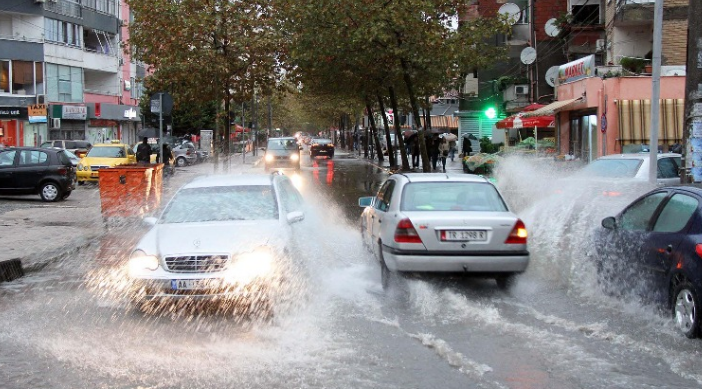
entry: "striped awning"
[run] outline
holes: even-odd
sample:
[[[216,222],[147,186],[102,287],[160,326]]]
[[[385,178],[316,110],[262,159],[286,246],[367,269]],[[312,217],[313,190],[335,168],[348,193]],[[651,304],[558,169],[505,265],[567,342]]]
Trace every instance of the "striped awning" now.
[[[458,129],[458,118],[454,116],[430,116],[430,120],[432,128],[453,129]],[[424,119],[422,116],[421,121],[421,126],[424,127]]]
[[[543,116],[552,116],[558,111],[583,100],[582,96],[577,98],[557,101],[532,111],[523,112],[522,117]]]
[[[651,100],[618,100],[619,126],[619,141],[622,145],[631,144],[646,144],[650,142],[651,115]],[[660,113],[659,144],[669,144],[682,142],[684,128],[684,99],[660,99]]]

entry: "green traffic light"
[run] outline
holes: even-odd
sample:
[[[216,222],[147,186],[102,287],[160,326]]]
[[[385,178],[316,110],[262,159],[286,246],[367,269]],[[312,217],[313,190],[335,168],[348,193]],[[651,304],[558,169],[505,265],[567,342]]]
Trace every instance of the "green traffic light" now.
[[[485,110],[485,114],[487,118],[492,119],[496,117],[496,110],[492,107]]]

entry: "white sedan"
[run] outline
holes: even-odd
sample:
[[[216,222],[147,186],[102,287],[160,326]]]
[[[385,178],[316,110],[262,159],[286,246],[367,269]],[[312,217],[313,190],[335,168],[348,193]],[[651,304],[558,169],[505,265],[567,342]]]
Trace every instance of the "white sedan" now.
[[[133,298],[138,302],[166,298],[203,298],[235,304],[241,301],[248,303],[264,302],[269,306],[272,295],[277,292],[285,275],[290,277],[291,260],[288,250],[295,244],[292,240],[297,223],[304,219],[301,196],[287,177],[276,173],[269,175],[247,175],[213,176],[197,179],[181,188],[167,205],[160,217],[144,219],[153,226],[134,248],[129,261],[129,276],[134,292]]]
[[[529,253],[527,247],[527,232],[524,222],[511,212],[494,185],[481,176],[413,173],[392,174],[379,190],[376,196],[359,198],[359,205],[365,207],[361,219],[363,240],[380,262],[382,284],[386,289],[395,273],[428,273],[467,274],[495,278],[500,288],[509,288],[518,274],[526,271],[529,261]]]

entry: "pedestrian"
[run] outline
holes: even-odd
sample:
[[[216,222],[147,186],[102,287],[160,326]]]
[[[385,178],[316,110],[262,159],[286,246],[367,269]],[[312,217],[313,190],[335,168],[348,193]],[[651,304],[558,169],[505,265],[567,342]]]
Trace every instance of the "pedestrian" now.
[[[472,151],[471,141],[468,136],[465,136],[463,139],[463,148],[462,146],[463,155],[464,157],[468,157]]]
[[[439,144],[440,138],[439,140],[438,135],[435,135],[430,138],[430,143],[428,146],[430,159],[431,161],[432,171],[436,170],[439,154]]]
[[[412,160],[413,168],[419,168],[420,164],[420,150],[418,136],[415,136],[412,141]]]
[[[447,158],[449,154],[449,147],[450,149],[448,142],[445,137],[444,138],[440,138],[438,147],[439,149],[441,162],[442,164],[442,169],[445,174],[446,171],[446,164]]]
[[[456,150],[456,141],[454,140],[450,141],[449,142],[449,156],[452,162],[454,161]]]
[[[144,137],[142,142],[137,147],[136,156],[137,164],[141,165],[145,165],[150,163],[151,149],[150,145],[148,143],[148,138]]]

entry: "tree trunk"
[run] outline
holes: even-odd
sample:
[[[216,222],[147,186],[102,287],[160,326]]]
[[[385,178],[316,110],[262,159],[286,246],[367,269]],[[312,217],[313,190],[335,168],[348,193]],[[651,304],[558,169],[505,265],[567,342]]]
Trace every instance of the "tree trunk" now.
[[[403,171],[409,171],[410,169],[409,162],[406,150],[404,146],[404,141],[402,135],[398,111],[399,113],[395,92],[393,87],[389,87],[390,96],[392,108],[393,109],[395,133],[399,149],[401,154],[402,168]]]
[[[228,173],[229,171],[229,164],[228,162],[231,157],[231,152],[230,147],[231,143],[230,139],[231,127],[231,120],[230,103],[231,93],[227,84],[226,93],[225,106],[226,116],[225,131],[226,153],[226,157],[223,162],[224,162],[223,172]]]
[[[401,63],[403,71],[403,76],[408,92],[412,109],[413,117],[420,118],[416,97],[414,94],[413,87],[408,66],[406,61],[402,59]],[[430,172],[431,168],[428,156],[425,139],[425,134],[428,130],[426,120],[424,126],[424,131],[418,131],[418,136],[423,172]]]
[[[385,109],[382,97],[378,94],[379,107],[381,111],[385,129],[385,133],[386,143],[388,147],[388,153],[390,165],[391,169],[397,169],[397,162],[394,153],[394,149],[391,141],[390,132],[390,127],[385,113]],[[382,150],[378,151],[382,154]]]
[[[371,131],[371,135],[374,142],[379,164],[380,163],[381,165],[384,161],[384,157],[381,148],[380,139],[379,141],[378,133],[373,114],[372,108],[370,103],[367,98],[366,104],[366,108],[368,115],[369,120],[369,124]]]

